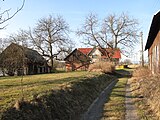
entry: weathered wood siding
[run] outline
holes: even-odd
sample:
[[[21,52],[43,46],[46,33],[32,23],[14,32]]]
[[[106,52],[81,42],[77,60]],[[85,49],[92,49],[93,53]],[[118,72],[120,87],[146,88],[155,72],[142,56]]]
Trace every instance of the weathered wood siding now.
[[[160,31],[159,31],[153,43],[148,52],[149,56],[149,66],[153,74],[156,73],[160,73]]]
[[[80,52],[81,51],[76,50],[67,58],[66,58],[65,62],[66,60],[66,69],[67,71],[82,70],[86,70],[90,62],[90,61],[89,57]]]

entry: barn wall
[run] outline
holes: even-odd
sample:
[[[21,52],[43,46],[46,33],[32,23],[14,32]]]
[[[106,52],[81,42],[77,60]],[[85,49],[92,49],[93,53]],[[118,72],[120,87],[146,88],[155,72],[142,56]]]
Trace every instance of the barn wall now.
[[[70,71],[79,70],[87,70],[89,66],[89,63],[85,63],[85,64],[73,62],[71,63],[66,63],[66,71]]]
[[[97,47],[94,51],[93,50],[89,57],[91,58],[92,62],[99,62],[101,58],[101,53]]]
[[[89,66],[90,63],[99,62],[103,60],[106,61],[108,61],[107,56],[103,55],[103,53],[97,48],[94,49],[93,47],[93,50],[87,55],[84,54],[78,50],[75,49],[72,53],[65,58],[66,64],[66,71],[82,70],[87,70]],[[113,61],[111,62],[115,62],[113,63],[118,64],[119,60],[119,56],[120,56],[119,54],[118,58],[113,58]],[[117,54],[114,56],[117,57]]]
[[[82,70],[86,70],[87,69],[87,65],[85,65],[90,63],[89,57],[84,55],[84,54],[77,50],[76,50],[67,58],[66,58],[65,62],[66,60],[66,71]]]
[[[159,31],[153,43],[148,52],[149,56],[149,66],[153,74],[156,73],[160,73],[160,33]]]

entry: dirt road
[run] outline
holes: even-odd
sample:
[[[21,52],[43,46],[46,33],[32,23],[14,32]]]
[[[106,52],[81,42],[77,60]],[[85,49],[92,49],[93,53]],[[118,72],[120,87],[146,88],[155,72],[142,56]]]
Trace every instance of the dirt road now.
[[[135,105],[133,101],[133,99],[131,95],[130,84],[129,83],[129,79],[126,86],[126,96],[125,100],[126,110],[125,120],[139,120],[136,109]]]
[[[110,118],[101,117],[103,116],[103,109],[104,105],[106,102],[107,98],[108,98],[110,93],[112,92],[112,88],[114,88],[114,87],[117,82],[117,80],[113,81],[109,86],[108,85],[104,91],[102,91],[98,98],[92,103],[88,110],[83,116],[81,120],[109,120]],[[136,108],[133,101],[132,102],[132,97],[131,95],[129,82],[127,82],[126,87],[126,95],[124,97],[125,100],[124,100],[126,112],[123,114],[125,115],[124,119],[127,120],[139,120],[139,117],[138,119]],[[130,72],[120,71],[121,75],[120,77],[122,78],[130,75]],[[115,120],[117,120],[116,118]],[[120,120],[119,118],[118,120]],[[118,119],[118,116],[117,117]]]

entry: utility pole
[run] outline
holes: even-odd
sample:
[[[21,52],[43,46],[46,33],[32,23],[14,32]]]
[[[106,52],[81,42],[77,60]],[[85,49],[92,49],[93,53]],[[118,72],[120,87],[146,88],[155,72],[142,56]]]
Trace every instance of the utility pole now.
[[[143,47],[143,32],[140,32],[140,36],[141,44],[141,64],[143,68],[144,66],[144,60]]]

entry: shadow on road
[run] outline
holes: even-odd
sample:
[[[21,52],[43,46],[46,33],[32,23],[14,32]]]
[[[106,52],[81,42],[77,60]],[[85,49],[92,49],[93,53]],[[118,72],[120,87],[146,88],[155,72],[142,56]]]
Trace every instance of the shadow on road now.
[[[126,97],[128,98],[132,98],[134,97],[130,95],[126,96],[126,87],[127,80],[131,77],[132,77],[132,69],[118,69],[120,70],[116,70],[112,75],[116,76],[118,80],[117,84],[116,84],[112,90],[112,91],[108,97],[108,100],[107,98],[103,108],[103,112],[101,118],[97,119],[94,120],[110,120],[125,119],[125,99]],[[131,102],[130,104],[132,104]]]
[[[132,70],[118,69],[120,70],[116,70],[114,74],[115,74],[116,77],[120,78],[127,77],[131,77],[132,75]]]

